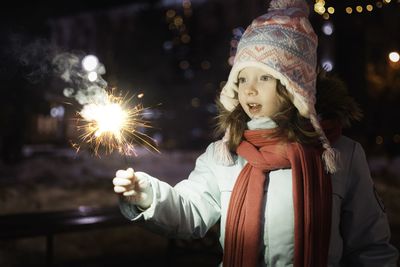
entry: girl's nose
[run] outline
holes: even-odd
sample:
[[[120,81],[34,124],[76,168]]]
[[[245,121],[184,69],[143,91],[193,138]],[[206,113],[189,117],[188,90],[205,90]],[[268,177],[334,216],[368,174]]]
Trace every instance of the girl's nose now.
[[[251,95],[252,96],[257,95],[258,92],[256,87],[254,83],[249,84],[246,88],[245,91],[245,92],[247,95]]]

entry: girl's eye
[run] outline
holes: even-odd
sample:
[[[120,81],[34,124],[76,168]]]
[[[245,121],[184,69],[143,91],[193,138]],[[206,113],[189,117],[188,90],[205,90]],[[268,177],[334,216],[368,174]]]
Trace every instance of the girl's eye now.
[[[240,84],[245,82],[247,80],[243,77],[239,77],[238,80],[239,85]]]
[[[263,81],[268,81],[274,78],[270,77],[272,76],[266,75],[262,75],[260,79]]]

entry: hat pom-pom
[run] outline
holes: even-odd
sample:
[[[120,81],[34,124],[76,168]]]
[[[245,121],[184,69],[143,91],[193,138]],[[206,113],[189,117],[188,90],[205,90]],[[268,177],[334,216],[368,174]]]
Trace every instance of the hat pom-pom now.
[[[309,15],[309,9],[308,5],[305,0],[271,0],[269,8],[269,10],[277,10],[288,9],[292,8],[299,9],[307,16]]]
[[[230,152],[228,147],[229,135],[229,128],[225,133],[224,137],[220,140],[215,143],[214,149],[214,153],[217,163],[218,163],[224,166],[230,166],[234,164],[234,161],[231,152]]]

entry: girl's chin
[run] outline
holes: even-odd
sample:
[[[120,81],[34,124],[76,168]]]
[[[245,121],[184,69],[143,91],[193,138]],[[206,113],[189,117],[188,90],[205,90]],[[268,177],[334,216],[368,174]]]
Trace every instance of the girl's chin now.
[[[258,114],[251,114],[251,116],[248,116],[252,119],[255,119],[268,117],[269,116]]]

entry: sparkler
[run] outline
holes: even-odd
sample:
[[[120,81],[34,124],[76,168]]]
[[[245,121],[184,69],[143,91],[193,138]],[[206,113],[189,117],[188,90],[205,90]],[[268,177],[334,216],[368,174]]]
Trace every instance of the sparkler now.
[[[110,92],[106,92],[106,95],[95,102],[90,103],[84,106],[82,110],[78,113],[80,119],[78,119],[78,131],[82,132],[80,139],[91,147],[97,156],[100,148],[105,148],[106,153],[110,153],[115,150],[126,156],[136,155],[133,143],[138,143],[149,149],[159,152],[153,139],[147,135],[139,131],[139,128],[151,128],[148,122],[143,120],[142,116],[146,109],[140,103],[132,107],[130,103],[133,97],[130,98],[117,96]]]
[[[156,142],[142,131],[143,128],[152,128],[148,122],[142,119],[147,109],[140,104],[133,105],[133,97],[121,96],[117,96],[114,89],[108,91],[107,82],[100,76],[105,73],[105,68],[95,55],[86,55],[81,61],[78,56],[68,53],[63,53],[54,57],[52,61],[56,71],[64,81],[68,83],[71,87],[65,88],[63,93],[67,97],[74,97],[83,108],[78,112],[77,125],[77,129],[80,134],[80,144],[71,144],[78,152],[83,144],[88,145],[95,155],[99,155],[100,150],[107,154],[116,151],[125,156],[136,155],[134,144],[139,144],[143,146],[147,149],[159,152],[156,146]],[[143,92],[136,97],[139,99],[143,97]]]

